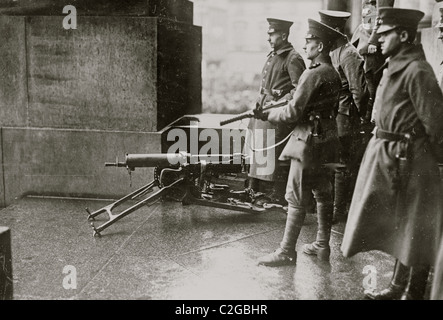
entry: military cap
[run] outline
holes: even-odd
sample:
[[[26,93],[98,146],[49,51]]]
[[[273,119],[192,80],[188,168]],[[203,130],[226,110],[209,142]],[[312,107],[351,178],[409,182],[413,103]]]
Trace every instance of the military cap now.
[[[305,39],[319,39],[330,43],[338,39],[338,38],[343,36],[343,34],[339,32],[325,24],[321,22],[317,21],[313,19],[308,19],[308,23],[309,27],[307,35],[306,34]]]
[[[392,8],[394,6],[395,0],[377,0],[377,4],[379,8],[384,7],[390,7]]]
[[[321,22],[325,24],[334,29],[341,30],[343,30],[349,17],[351,16],[351,13],[342,11],[324,10],[320,10],[319,13],[320,14]]]
[[[435,26],[438,28],[443,28],[443,8],[440,8],[440,13],[441,17],[439,23]]]
[[[424,16],[425,15],[422,11],[410,9],[395,8],[387,7],[379,8],[380,26],[377,31],[377,34],[381,34],[392,30],[398,27],[403,27],[413,29],[417,29],[419,23]]]
[[[289,31],[290,27],[292,26],[293,22],[289,21],[272,18],[267,18],[267,20],[269,24],[268,34],[269,34],[280,31]]]

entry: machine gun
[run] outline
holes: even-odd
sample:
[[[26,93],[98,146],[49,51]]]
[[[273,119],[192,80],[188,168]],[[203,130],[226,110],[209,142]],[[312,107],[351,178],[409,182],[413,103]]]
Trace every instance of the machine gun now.
[[[93,236],[101,237],[101,232],[119,220],[140,208],[147,205],[152,205],[165,197],[182,202],[183,205],[194,204],[221,208],[252,213],[263,212],[267,208],[260,208],[253,205],[253,201],[258,194],[254,194],[252,190],[235,191],[231,190],[229,185],[213,184],[212,180],[222,174],[240,174],[244,172],[246,158],[243,154],[223,155],[191,155],[187,153],[176,153],[172,154],[127,154],[124,162],[105,163],[106,167],[124,167],[128,169],[129,173],[139,167],[155,167],[153,181],[118,200],[92,213],[87,207],[88,221],[93,220],[99,215],[106,212],[109,217],[108,221],[97,227],[91,221],[91,226],[93,230]],[[135,201],[134,205],[115,214],[116,208],[129,201]]]

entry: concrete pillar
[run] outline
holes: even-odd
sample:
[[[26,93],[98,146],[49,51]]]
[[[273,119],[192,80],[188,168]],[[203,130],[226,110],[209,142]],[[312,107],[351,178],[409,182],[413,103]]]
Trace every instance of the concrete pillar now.
[[[88,0],[73,0],[69,1],[63,0],[0,0],[0,14],[31,15],[62,15],[63,9],[66,5],[73,5],[77,10],[79,15],[108,16],[112,15],[125,16],[146,16],[167,18],[188,23],[192,23],[193,19],[193,2],[186,0],[96,0],[92,1]]]
[[[0,138],[0,153],[2,161],[0,183],[0,206],[9,204],[16,198],[26,194],[69,196],[113,197],[123,194],[120,180],[118,170],[103,170],[104,162],[114,161],[117,156],[123,157],[127,153],[159,152],[161,148],[160,130],[183,115],[201,113],[201,27],[193,25],[193,2],[186,0],[74,0],[68,3],[77,7],[77,29],[65,29],[63,23],[65,16],[62,11],[67,2],[63,0],[0,0],[0,68],[3,72],[0,81],[0,125],[3,129]]]
[[[362,0],[324,0],[324,7],[328,10],[346,11],[351,13],[351,17],[349,18],[345,28],[345,32],[350,38],[357,27],[361,22],[361,16]]]
[[[348,26],[350,34],[353,34],[358,27],[362,22],[362,1],[360,0],[350,1],[349,11],[351,14],[350,20],[348,24]]]
[[[423,11],[425,14],[424,18],[420,21],[419,27],[420,29],[429,28],[431,25],[433,8],[436,2],[437,1],[431,0],[396,0],[395,3],[395,7],[401,8],[414,9]]]
[[[13,298],[12,264],[11,243],[11,236],[9,228],[4,227],[0,227],[0,300],[12,300]]]
[[[76,30],[64,30],[62,9],[67,2],[60,0],[17,0],[15,6],[8,6],[6,0],[0,0],[0,12],[2,32],[0,46],[4,68],[0,84],[6,98],[0,98],[0,126],[16,126],[151,131],[158,131],[184,114],[201,112],[201,28],[193,25],[193,3],[187,0],[165,0],[91,1],[81,0],[73,1],[78,15]]]
[[[435,2],[434,4],[433,11],[427,13],[431,18],[430,27],[425,28],[421,29],[420,36],[420,41],[423,45],[425,52],[427,60],[433,68],[436,75],[441,75],[442,69],[441,63],[442,63],[443,44],[438,38],[439,29],[434,27],[439,21],[441,16],[440,13],[440,8],[443,8],[443,2]]]
[[[349,3],[349,1],[347,0],[326,0],[326,9],[331,10],[344,11],[348,11]]]

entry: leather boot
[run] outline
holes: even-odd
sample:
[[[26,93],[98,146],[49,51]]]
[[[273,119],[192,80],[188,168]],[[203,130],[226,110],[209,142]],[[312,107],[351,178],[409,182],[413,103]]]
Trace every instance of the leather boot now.
[[[287,217],[284,235],[279,249],[272,253],[263,257],[258,260],[258,264],[271,267],[275,267],[292,264],[296,264],[296,259],[297,257],[295,249],[296,245],[301,229],[303,225],[306,214],[306,210],[299,208],[289,207]]]
[[[258,262],[258,265],[273,267],[283,266],[287,265],[296,264],[296,261],[297,255],[296,251],[290,252],[285,252],[280,248],[274,252],[265,256],[261,257]]]
[[[330,246],[329,244],[331,232],[333,208],[332,203],[325,203],[319,201],[317,204],[317,208],[318,228],[316,240],[313,244],[307,244],[303,246],[303,253],[310,255],[316,255],[319,260],[325,261],[329,261],[330,253]]]
[[[347,215],[347,207],[349,200],[349,186],[350,182],[349,175],[346,169],[340,169],[335,172],[334,187],[334,207],[333,220],[333,224],[346,221]]]
[[[285,189],[286,185],[281,182],[277,181],[275,182],[263,184],[269,188],[265,191],[262,190],[262,192],[266,192],[262,196],[257,198],[253,205],[260,207],[265,207],[265,205],[280,205],[282,206],[287,205],[287,201],[285,199]]]
[[[248,182],[248,188],[253,190],[255,192],[259,192],[260,186],[260,180],[256,178],[249,177]]]
[[[428,277],[429,275],[430,267],[426,266],[427,267],[413,267],[411,268],[407,286],[406,289],[401,298],[401,300],[424,300],[424,296],[426,291]]]
[[[372,290],[365,290],[365,295],[367,299],[374,300],[399,300],[404,292],[408,281],[408,277],[410,272],[410,268],[403,265],[400,261],[396,260],[394,268],[394,273],[388,288],[383,290],[379,292],[376,292]]]

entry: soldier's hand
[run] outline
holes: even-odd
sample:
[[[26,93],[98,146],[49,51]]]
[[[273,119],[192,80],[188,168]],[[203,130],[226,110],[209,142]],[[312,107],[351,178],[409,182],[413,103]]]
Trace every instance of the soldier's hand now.
[[[366,117],[363,117],[359,119],[361,120],[360,127],[360,131],[368,134],[372,132],[375,124],[371,122],[371,120]]]
[[[368,47],[368,52],[369,54],[373,54],[377,52],[377,46],[370,44]]]
[[[287,93],[289,94],[286,94],[283,98],[279,100],[279,102],[282,101],[288,101],[288,102],[292,100],[292,98],[293,98],[291,93]]]
[[[254,118],[264,121],[267,121],[268,119],[268,113],[263,112],[263,110],[261,109],[255,109],[253,110],[254,116]]]

